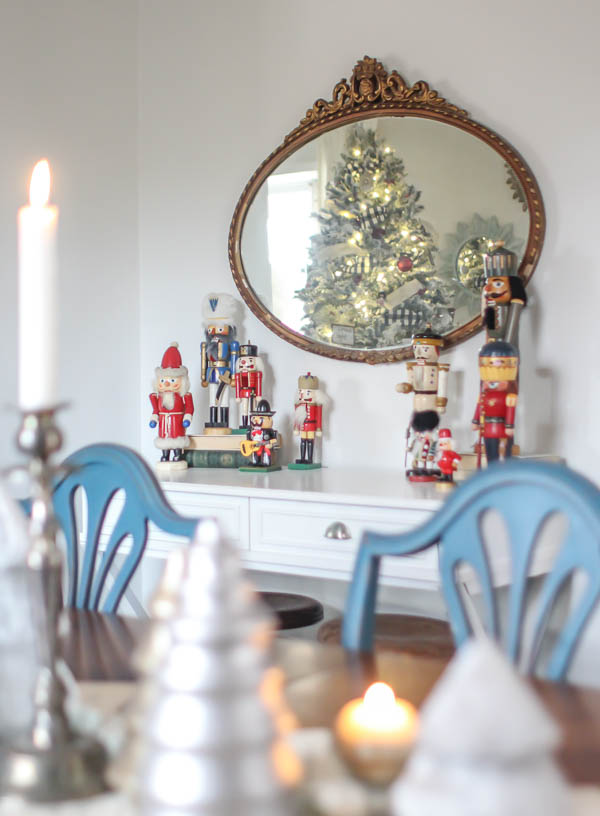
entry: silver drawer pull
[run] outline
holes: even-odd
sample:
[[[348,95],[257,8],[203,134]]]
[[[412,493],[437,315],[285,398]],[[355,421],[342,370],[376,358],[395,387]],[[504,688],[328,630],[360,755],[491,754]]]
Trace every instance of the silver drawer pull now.
[[[337,521],[330,524],[327,528],[324,535],[327,538],[331,539],[344,540],[351,539],[352,537],[348,529],[344,523],[339,521]]]

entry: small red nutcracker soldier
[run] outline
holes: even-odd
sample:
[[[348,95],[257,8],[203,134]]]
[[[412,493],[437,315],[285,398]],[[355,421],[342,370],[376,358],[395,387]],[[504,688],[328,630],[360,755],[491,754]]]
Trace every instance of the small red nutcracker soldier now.
[[[298,390],[295,404],[294,419],[294,435],[300,437],[300,458],[296,460],[295,466],[300,469],[320,468],[322,464],[314,462],[314,451],[315,437],[322,437],[322,416],[323,396],[319,388],[319,379],[309,372],[298,378]],[[289,466],[294,470],[294,464]]]
[[[454,473],[458,466],[458,462],[463,458],[453,449],[453,441],[450,429],[446,428],[439,429],[438,440],[438,447],[441,452],[437,464],[440,471],[439,482],[452,485]]]
[[[240,418],[240,428],[247,428],[249,424],[249,415],[254,410],[256,399],[262,397],[263,364],[261,359],[258,355],[257,345],[249,344],[240,346],[240,354],[235,375],[235,386],[236,402],[241,403]]]
[[[154,390],[149,396],[153,411],[149,424],[152,429],[158,427],[158,436],[155,440],[155,446],[162,451],[160,463],[171,469],[186,469],[187,463],[183,457],[183,450],[190,445],[186,430],[190,425],[194,410],[193,399],[189,389],[188,369],[183,365],[177,342],[172,342],[164,353],[160,366],[155,369]],[[168,461],[172,450],[173,453],[172,461]]]
[[[515,418],[518,390],[519,353],[515,346],[501,340],[494,340],[484,344],[479,353],[479,366],[481,385],[480,394],[473,420],[473,429],[479,431],[479,453],[478,466],[481,459],[481,444],[483,440],[488,463],[503,458],[509,458],[512,454]]]

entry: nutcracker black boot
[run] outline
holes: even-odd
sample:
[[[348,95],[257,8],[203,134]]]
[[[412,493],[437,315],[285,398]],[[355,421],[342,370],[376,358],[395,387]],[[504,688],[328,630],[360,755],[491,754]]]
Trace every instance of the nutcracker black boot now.
[[[296,459],[296,464],[306,464],[306,445],[307,439],[301,439],[300,446],[300,459]]]
[[[314,439],[310,439],[308,440],[307,441],[307,449],[308,447],[307,456],[307,464],[313,464]]]
[[[169,449],[164,449],[162,452],[161,458],[160,460],[161,462],[165,462],[169,460],[169,453],[170,453]]]
[[[183,457],[182,454],[182,448],[178,448],[173,450],[173,462],[177,462],[181,461]]]
[[[229,427],[229,407],[224,408],[220,409],[220,424],[224,427]]]
[[[209,416],[209,421],[208,426],[213,427],[217,425],[217,409],[218,408],[211,406],[209,410],[210,418]]]

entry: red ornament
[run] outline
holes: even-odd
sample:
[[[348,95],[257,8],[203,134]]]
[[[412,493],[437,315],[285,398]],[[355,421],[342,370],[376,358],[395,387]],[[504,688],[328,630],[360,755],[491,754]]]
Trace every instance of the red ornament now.
[[[405,255],[404,255],[399,258],[397,262],[397,266],[399,270],[405,272],[410,271],[413,267],[413,262],[411,258]]]

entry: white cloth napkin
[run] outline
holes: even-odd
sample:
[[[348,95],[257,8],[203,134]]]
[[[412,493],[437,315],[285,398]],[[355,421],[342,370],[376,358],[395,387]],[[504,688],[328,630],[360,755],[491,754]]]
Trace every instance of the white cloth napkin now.
[[[393,811],[397,816],[487,816],[571,816],[569,789],[551,754],[560,739],[559,729],[528,686],[496,646],[485,637],[472,640],[460,649],[422,708],[418,741],[404,773],[391,791]]]

